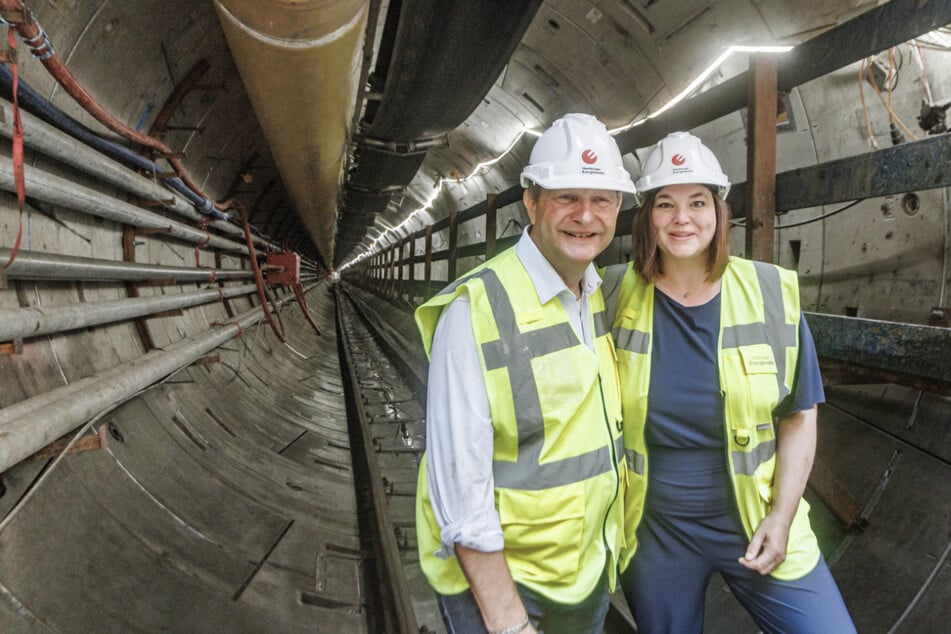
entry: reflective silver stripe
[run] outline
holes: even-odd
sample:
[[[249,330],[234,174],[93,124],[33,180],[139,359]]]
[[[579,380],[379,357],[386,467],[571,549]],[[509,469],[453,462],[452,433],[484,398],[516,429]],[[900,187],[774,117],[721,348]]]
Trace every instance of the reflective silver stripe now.
[[[615,338],[615,348],[622,349],[638,354],[647,354],[650,349],[650,334],[642,331],[623,328],[617,328],[614,334]]]
[[[786,383],[787,370],[785,348],[796,346],[797,332],[795,324],[785,324],[785,308],[779,271],[772,264],[753,262],[764,304],[764,314],[765,322],[761,323],[742,324],[723,328],[722,345],[724,349],[756,344],[768,344],[772,350],[777,370],[777,380],[780,402],[789,392]]]
[[[607,335],[610,331],[610,325],[607,321],[605,311],[601,311],[593,313],[594,329],[595,338]]]
[[[469,277],[464,278],[460,278],[449,284],[437,293],[436,292],[436,296],[449,294],[455,291],[457,287],[467,281],[468,281]]]
[[[764,301],[765,313],[765,324],[777,367],[777,378],[780,402],[790,392],[786,385],[786,360],[785,347],[795,347],[797,339],[797,331],[794,325],[785,323],[785,308],[779,271],[774,266],[761,262],[753,262]]]
[[[627,265],[620,264],[609,266],[604,269],[601,287],[602,295],[604,299],[606,317],[609,326],[613,325],[616,315],[622,281],[627,269]]]
[[[566,322],[522,333],[516,338],[517,342],[516,346],[510,347],[513,340],[506,338],[488,342],[482,344],[483,354],[488,371],[511,365],[513,356],[523,357],[529,359],[561,351],[579,344],[578,339],[570,324]],[[535,390],[534,384],[522,388]]]
[[[734,468],[734,473],[738,475],[745,475],[749,476],[753,475],[759,466],[770,459],[775,453],[775,440],[770,440],[761,443],[748,452],[736,451],[731,452]]]
[[[482,343],[482,350],[487,370],[507,367],[518,430],[518,458],[516,462],[493,460],[493,468],[496,487],[530,490],[545,489],[581,481],[613,470],[610,447],[603,447],[581,455],[542,464],[540,458],[544,442],[544,423],[541,402],[531,363],[532,358],[582,345],[574,331],[567,322],[523,333],[519,330],[515,313],[505,289],[494,270],[485,268],[469,277],[482,279],[500,337],[498,340]]]
[[[631,449],[625,449],[625,454],[628,468],[637,474],[642,476],[645,474],[646,456]]]
[[[724,349],[757,344],[769,344],[765,323],[756,322],[756,323],[738,325],[725,327],[723,331],[722,344]]]
[[[523,456],[525,445],[520,444],[518,462],[494,461],[493,467],[496,486],[526,490],[541,490],[565,485],[591,478],[612,470],[610,450],[606,446],[578,456],[543,464],[529,463]],[[533,448],[530,454],[537,456],[537,452]]]

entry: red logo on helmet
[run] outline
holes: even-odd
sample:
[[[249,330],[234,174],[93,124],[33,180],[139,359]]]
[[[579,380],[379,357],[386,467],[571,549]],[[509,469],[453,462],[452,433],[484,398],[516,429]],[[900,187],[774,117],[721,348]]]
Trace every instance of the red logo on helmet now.
[[[682,166],[686,161],[686,157],[681,154],[675,154],[671,159],[672,164],[676,166]]]
[[[597,154],[592,150],[588,149],[583,152],[581,156],[584,163],[588,164],[592,164],[597,162],[598,158]]]

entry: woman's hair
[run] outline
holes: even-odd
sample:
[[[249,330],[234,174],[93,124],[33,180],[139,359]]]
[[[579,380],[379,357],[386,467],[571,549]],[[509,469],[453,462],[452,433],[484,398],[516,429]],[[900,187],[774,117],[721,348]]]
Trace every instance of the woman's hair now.
[[[654,191],[647,195],[645,201],[635,213],[632,228],[632,257],[636,271],[646,280],[651,281],[664,274],[662,256],[656,239],[651,221],[651,211],[657,191]],[[729,205],[722,199],[714,188],[709,187],[714,201],[716,216],[716,227],[712,242],[708,248],[706,270],[710,281],[719,279],[723,275],[728,262],[730,246],[729,242],[730,212]]]

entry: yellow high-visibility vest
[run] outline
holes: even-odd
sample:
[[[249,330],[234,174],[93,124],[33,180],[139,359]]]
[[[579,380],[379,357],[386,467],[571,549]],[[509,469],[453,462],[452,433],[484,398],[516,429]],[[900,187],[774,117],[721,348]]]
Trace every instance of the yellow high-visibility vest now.
[[[575,604],[588,597],[607,569],[611,589],[615,584],[617,558],[623,541],[621,498],[626,477],[622,443],[620,402],[615,357],[600,291],[590,297],[595,336],[593,352],[577,337],[557,296],[541,306],[535,286],[512,248],[466,275],[417,309],[415,316],[428,356],[441,311],[460,295],[467,295],[494,431],[493,464],[495,499],[504,537],[504,554],[513,580],[558,603]],[[441,594],[457,594],[469,587],[456,558],[441,559],[433,554],[441,548],[440,533],[430,503],[424,458],[420,465],[417,490],[417,534],[421,566],[432,587]]]
[[[724,397],[724,420],[728,467],[739,512],[748,540],[770,509],[774,488],[776,437],[772,411],[791,390],[798,358],[800,305],[796,273],[770,264],[731,257],[721,282],[721,307],[717,357],[721,391]],[[636,548],[635,534],[644,510],[649,464],[644,434],[650,384],[654,283],[646,281],[628,264],[606,268],[603,287],[609,320],[614,312],[613,331],[618,358],[629,482],[625,499],[625,524],[626,546],[621,557],[621,570],[627,566]],[[798,579],[812,570],[821,555],[808,519],[809,504],[802,498],[790,529],[786,559],[771,575],[786,580]]]

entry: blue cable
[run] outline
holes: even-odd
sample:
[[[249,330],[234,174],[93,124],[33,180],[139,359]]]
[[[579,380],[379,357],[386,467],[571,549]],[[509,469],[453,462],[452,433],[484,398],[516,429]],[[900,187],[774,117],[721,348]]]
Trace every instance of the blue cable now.
[[[113,141],[104,138],[60,110],[37,92],[20,78],[19,83],[18,98],[20,105],[27,111],[81,142],[133,169],[145,171],[153,175],[165,172],[159,165],[134,151]],[[165,184],[189,200],[200,213],[222,220],[230,220],[232,215],[216,209],[213,201],[199,195],[190,188],[178,177],[163,179]],[[13,73],[6,65],[0,64],[0,94],[8,100],[12,100]]]

